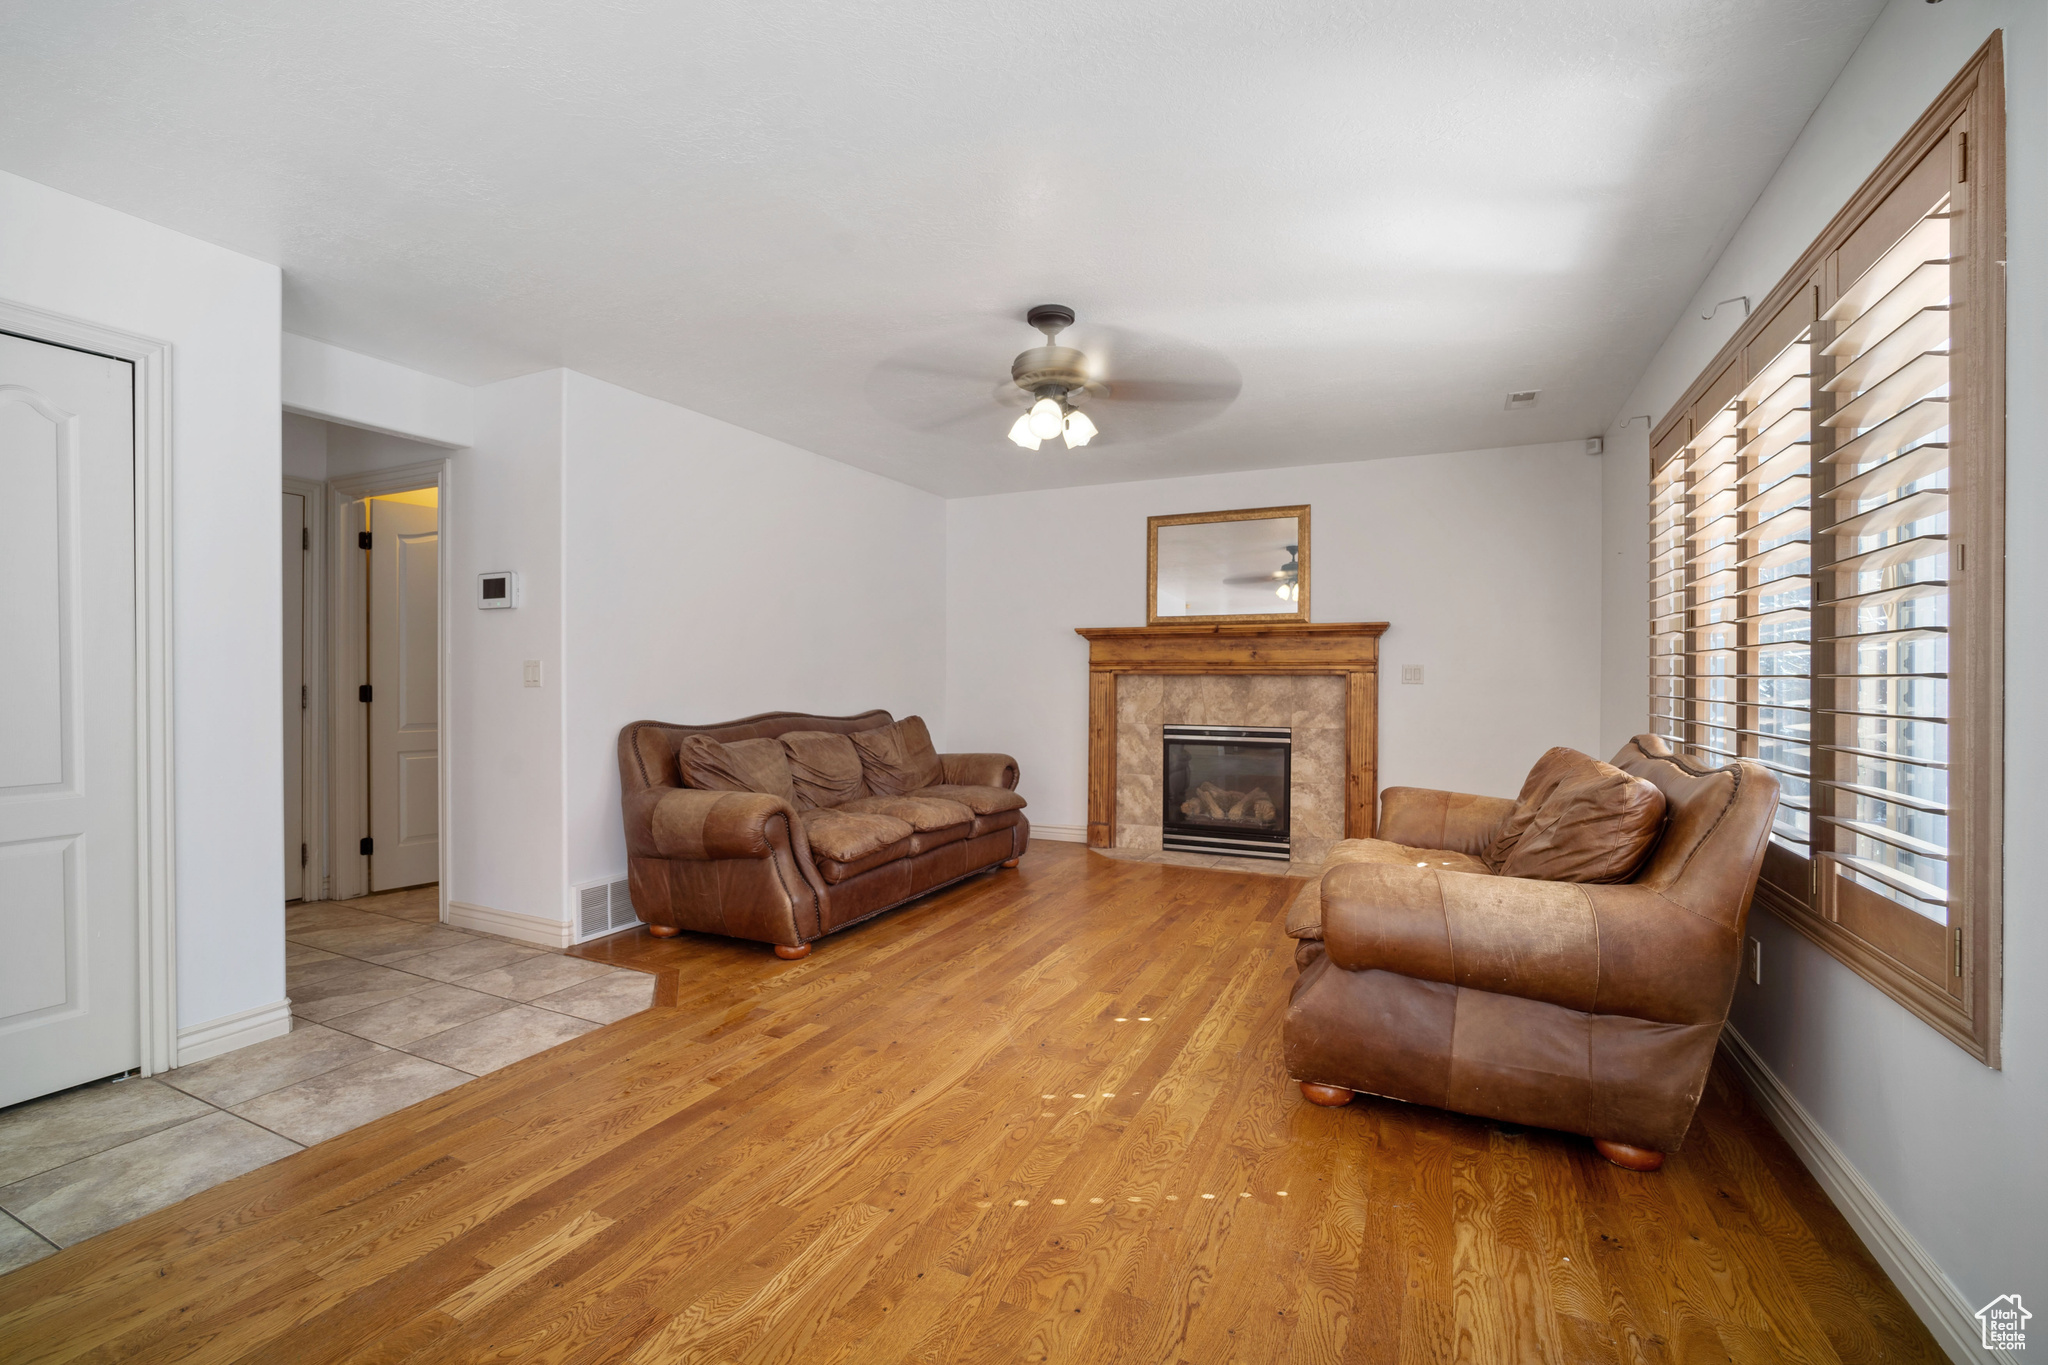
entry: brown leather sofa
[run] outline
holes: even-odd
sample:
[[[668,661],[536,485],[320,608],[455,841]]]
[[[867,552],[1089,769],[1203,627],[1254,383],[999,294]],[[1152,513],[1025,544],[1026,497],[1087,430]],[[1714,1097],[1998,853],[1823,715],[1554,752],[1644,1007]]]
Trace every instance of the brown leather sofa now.
[[[789,736],[846,735],[881,730],[894,724],[888,711],[876,710],[844,718],[777,712],[701,727],[640,720],[621,729],[618,751],[632,903],[653,934],[667,938],[685,929],[771,943],[778,956],[795,960],[809,954],[812,941],[951,883],[998,866],[1014,867],[1027,848],[1029,832],[1014,759],[1001,754],[941,754],[942,783],[892,796],[875,796],[856,775],[841,800],[831,807],[752,791],[700,790],[685,785],[677,747],[694,734],[726,743]]]
[[[1302,968],[1283,1027],[1286,1063],[1313,1102],[1342,1105],[1358,1091],[1516,1123],[1585,1134],[1616,1164],[1652,1171],[1679,1145],[1690,1124],[1734,994],[1747,916],[1779,796],[1771,771],[1747,760],[1706,771],[1682,761],[1660,738],[1639,734],[1611,762],[1655,784],[1666,796],[1666,822],[1645,862],[1621,884],[1539,881],[1493,875],[1480,859],[1515,807],[1513,800],[1395,787],[1384,792],[1377,840],[1340,843],[1315,895],[1305,891],[1288,923]]]

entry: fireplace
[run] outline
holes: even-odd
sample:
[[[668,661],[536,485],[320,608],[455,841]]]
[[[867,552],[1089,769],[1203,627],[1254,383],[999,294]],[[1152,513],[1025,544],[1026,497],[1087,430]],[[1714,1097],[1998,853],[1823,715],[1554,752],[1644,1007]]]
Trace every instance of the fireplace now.
[[[1167,850],[1283,860],[1290,860],[1291,729],[1280,727],[1198,725],[1163,725],[1162,845]]]

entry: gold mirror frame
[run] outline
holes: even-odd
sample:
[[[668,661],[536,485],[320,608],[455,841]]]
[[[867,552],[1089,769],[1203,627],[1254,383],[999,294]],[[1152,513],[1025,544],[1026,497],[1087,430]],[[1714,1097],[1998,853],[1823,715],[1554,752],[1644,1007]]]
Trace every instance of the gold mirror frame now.
[[[1187,624],[1278,623],[1306,623],[1310,620],[1310,505],[1302,505],[1229,510],[1192,514],[1148,517],[1146,609],[1148,626]],[[1298,533],[1299,592],[1294,611],[1250,614],[1160,616],[1157,609],[1158,533],[1161,527],[1232,521],[1275,520],[1296,517]]]

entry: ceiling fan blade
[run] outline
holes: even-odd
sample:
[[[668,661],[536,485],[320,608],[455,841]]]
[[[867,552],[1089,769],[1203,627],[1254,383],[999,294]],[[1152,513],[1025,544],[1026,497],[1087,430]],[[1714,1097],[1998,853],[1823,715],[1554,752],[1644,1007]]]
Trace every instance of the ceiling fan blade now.
[[[1227,584],[1238,585],[1254,585],[1273,584],[1286,581],[1288,576],[1281,570],[1269,574],[1228,577],[1221,581]]]
[[[1236,383],[1160,380],[1121,380],[1113,378],[1108,385],[1107,400],[1121,403],[1225,403],[1237,397],[1240,386]]]

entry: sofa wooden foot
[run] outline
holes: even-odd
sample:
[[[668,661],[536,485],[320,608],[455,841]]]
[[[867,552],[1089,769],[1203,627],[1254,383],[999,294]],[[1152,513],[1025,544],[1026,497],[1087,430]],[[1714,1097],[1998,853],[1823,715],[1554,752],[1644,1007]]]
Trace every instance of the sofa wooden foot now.
[[[1309,1102],[1322,1106],[1336,1107],[1348,1104],[1355,1093],[1347,1088],[1303,1081],[1300,1086],[1303,1095]]]
[[[660,924],[650,924],[646,926],[651,935],[658,938],[670,938],[678,936],[680,932],[678,928]]]
[[[812,950],[812,944],[805,943],[793,946],[777,944],[772,947],[776,957],[786,960],[799,960],[808,956]]]
[[[1013,869],[1019,866],[1021,859],[1021,854],[1020,857],[1014,857],[1002,862],[1000,866],[1006,869]]]
[[[1610,1162],[1629,1170],[1641,1172],[1653,1172],[1661,1168],[1665,1160],[1664,1153],[1627,1144],[1595,1139],[1594,1144],[1597,1151]]]

